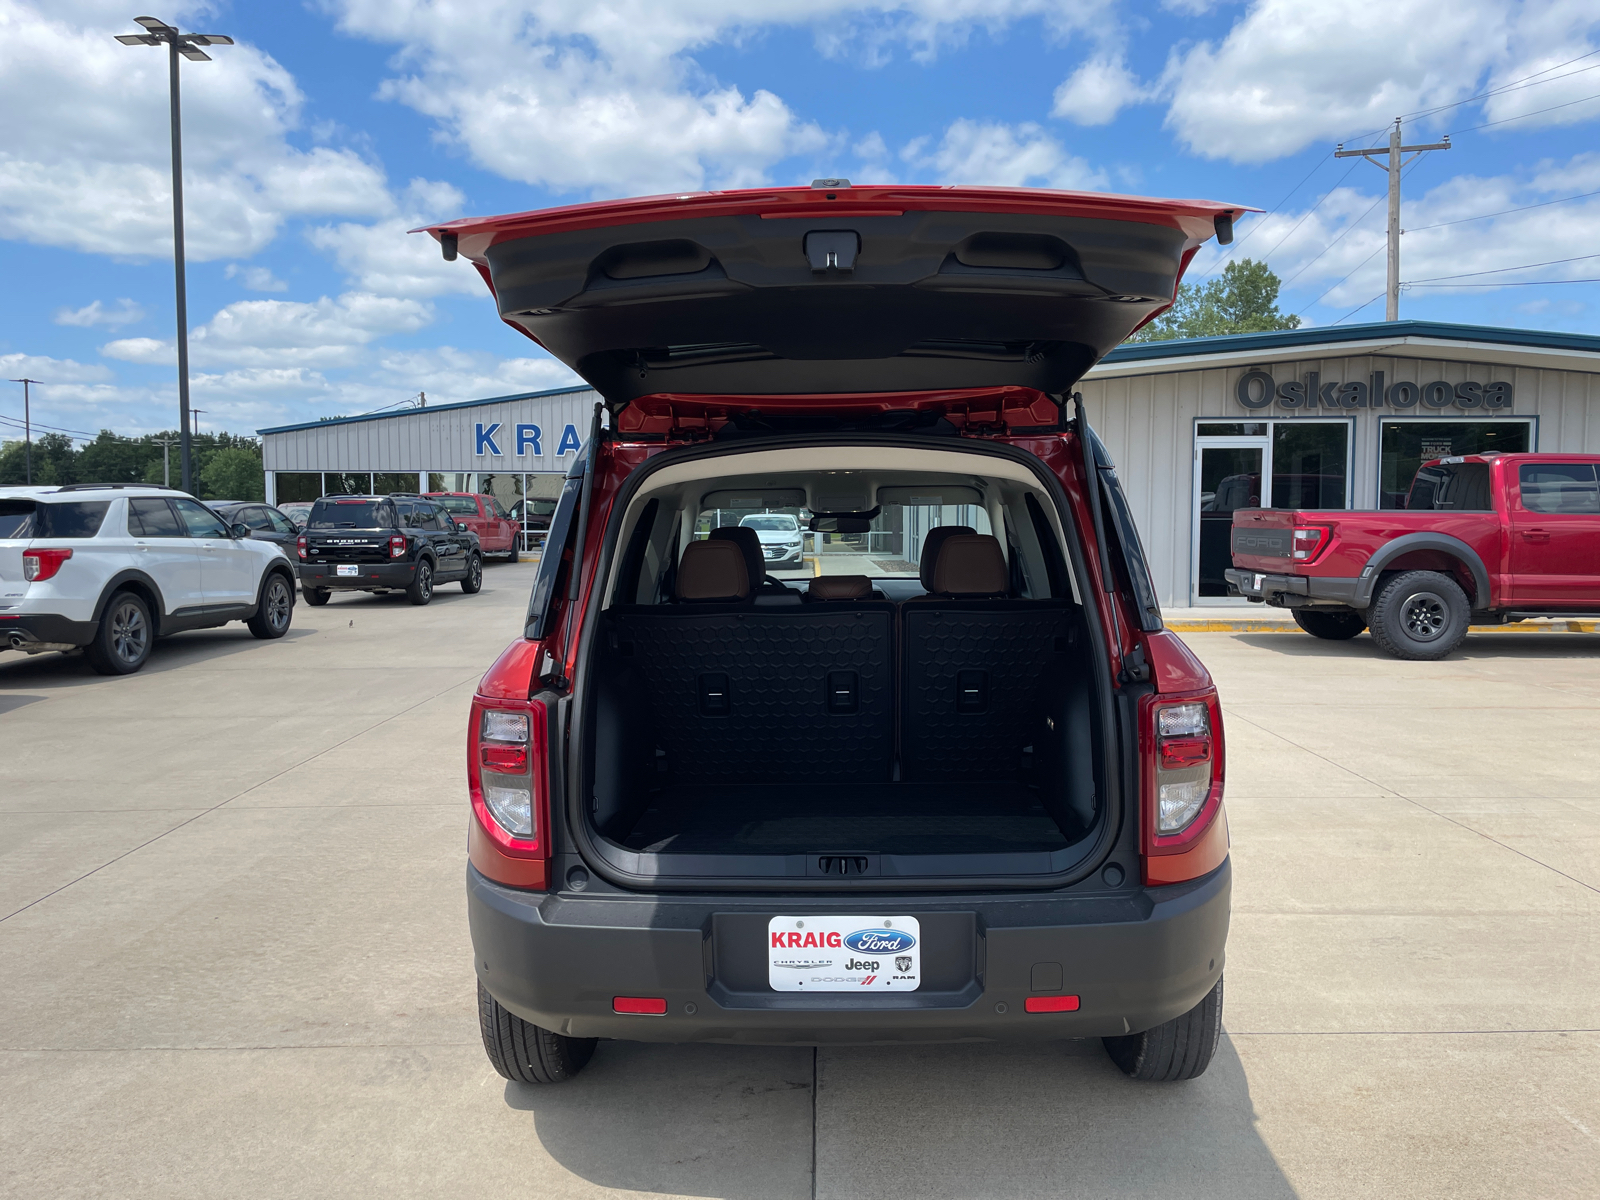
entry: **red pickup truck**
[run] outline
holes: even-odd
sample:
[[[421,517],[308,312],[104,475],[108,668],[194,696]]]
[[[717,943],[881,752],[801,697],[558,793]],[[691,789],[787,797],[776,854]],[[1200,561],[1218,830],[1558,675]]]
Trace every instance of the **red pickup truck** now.
[[[1600,454],[1475,454],[1434,460],[1420,467],[1401,510],[1378,511],[1259,509],[1237,511],[1231,533],[1232,568],[1225,573],[1231,589],[1253,601],[1289,608],[1301,628],[1318,637],[1337,640],[1354,637],[1366,627],[1383,650],[1405,659],[1435,660],[1446,656],[1462,642],[1470,623],[1501,624],[1536,616],[1600,615]]]
[[[478,535],[484,554],[502,554],[508,562],[519,562],[519,525],[499,504],[495,497],[486,494],[436,492],[425,495],[440,505],[457,522]]]

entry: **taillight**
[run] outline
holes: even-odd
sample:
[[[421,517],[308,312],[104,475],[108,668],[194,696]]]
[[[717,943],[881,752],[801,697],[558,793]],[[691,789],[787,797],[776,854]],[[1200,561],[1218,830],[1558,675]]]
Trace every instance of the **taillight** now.
[[[1331,530],[1326,527],[1295,527],[1293,531],[1292,560],[1304,562],[1314,559],[1329,542]]]
[[[1203,874],[1219,864],[1226,851],[1225,833],[1219,851],[1214,847],[1191,866],[1193,870],[1178,870],[1176,863],[1153,867],[1151,857],[1187,854],[1205,840],[1223,800],[1224,762],[1220,705],[1214,689],[1181,697],[1149,696],[1141,704],[1141,745],[1144,776],[1144,817],[1143,844],[1147,882],[1174,882]]]
[[[500,884],[539,890],[547,886],[548,834],[548,801],[545,764],[546,710],[540,701],[491,700],[477,696],[471,709],[468,739],[468,782],[474,817],[474,837],[468,840],[472,861],[482,874]],[[486,837],[488,845],[479,847],[478,836]]]
[[[300,559],[305,560],[308,555],[308,541],[306,537],[302,535],[297,538],[297,551]]]
[[[399,535],[392,535],[389,540],[389,551],[391,558],[400,558],[405,556],[407,547],[405,536]]]
[[[26,550],[23,555],[23,571],[24,579],[29,582],[45,581],[53,577],[59,570],[62,564],[73,556],[73,550],[69,548],[43,548]]]

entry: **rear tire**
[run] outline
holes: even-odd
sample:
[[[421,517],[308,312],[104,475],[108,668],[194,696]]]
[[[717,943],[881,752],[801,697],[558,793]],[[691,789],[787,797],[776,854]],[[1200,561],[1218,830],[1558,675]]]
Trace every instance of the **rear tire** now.
[[[431,601],[433,593],[433,569],[431,561],[424,559],[418,563],[413,583],[406,588],[406,594],[412,605],[425,606]]]
[[[302,587],[302,597],[310,606],[320,606],[325,605],[331,600],[331,591],[327,589],[322,589],[310,587]]]
[[[469,557],[466,574],[461,581],[462,592],[469,595],[475,594],[481,590],[483,578],[483,573],[481,557],[476,553]]]
[[[1290,611],[1296,623],[1301,629],[1315,637],[1326,640],[1347,640],[1360,634],[1367,626],[1366,619],[1355,610],[1318,608],[1295,608]]]
[[[515,546],[507,552],[504,557],[504,561],[509,564],[517,564],[520,560],[520,550]]]
[[[510,1081],[527,1084],[551,1084],[569,1081],[590,1061],[598,1039],[574,1038],[558,1034],[523,1020],[505,1009],[489,994],[480,981],[477,986],[480,1029],[486,1053],[495,1071]]]
[[[281,638],[288,632],[292,620],[293,590],[287,580],[279,573],[272,572],[263,586],[261,596],[256,615],[249,619],[247,626],[255,638],[267,640]]]
[[[1409,571],[1397,575],[1382,587],[1368,614],[1373,640],[1386,652],[1401,659],[1427,661],[1442,659],[1459,647],[1466,635],[1470,619],[1470,603],[1461,587],[1447,575],[1433,571]]]
[[[1191,1080],[1203,1074],[1211,1061],[1220,1037],[1223,996],[1223,981],[1221,976],[1204,999],[1187,1013],[1141,1033],[1102,1039],[1104,1047],[1114,1063],[1130,1077],[1141,1081],[1168,1082]]]
[[[125,675],[138,671],[148,659],[154,640],[154,628],[147,605],[137,594],[125,591],[116,593],[107,604],[93,640],[85,648],[86,657],[93,669],[101,675]]]

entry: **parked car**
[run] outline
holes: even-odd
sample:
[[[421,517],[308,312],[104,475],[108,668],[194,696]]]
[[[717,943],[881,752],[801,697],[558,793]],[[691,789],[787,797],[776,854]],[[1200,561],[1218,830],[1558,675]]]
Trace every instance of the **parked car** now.
[[[502,508],[496,498],[487,494],[453,493],[436,492],[424,494],[436,503],[460,525],[470,530],[478,537],[484,554],[499,554],[511,563],[519,560],[519,527],[514,518]]]
[[[304,526],[309,517],[313,502],[288,502],[277,505],[278,510],[288,519],[297,525]]]
[[[291,565],[275,545],[251,539],[245,524],[230,524],[191,496],[155,485],[81,484],[59,487],[0,487],[0,647],[29,654],[82,648],[94,670],[107,675],[129,674],[144,666],[157,638],[186,630],[215,627],[241,619],[258,639],[279,639],[290,629],[295,592]]]
[[[744,515],[739,522],[740,526],[754,530],[760,542],[763,555],[768,564],[784,567],[801,567],[803,560],[803,535],[797,518],[791,514],[773,513]]]
[[[553,497],[533,496],[516,501],[509,510],[509,514],[522,530],[522,548],[530,550],[536,545],[542,545],[558,500]]]
[[[1320,638],[1343,641],[1368,628],[1381,649],[1403,659],[1435,660],[1459,647],[1472,623],[1499,624],[1541,616],[1600,615],[1600,455],[1488,453],[1431,460],[1418,469],[1402,510],[1367,511],[1287,509],[1235,512],[1228,585],[1252,600],[1290,609],[1299,627]]]
[[[326,604],[334,591],[360,591],[378,594],[403,590],[414,605],[429,604],[437,584],[459,580],[465,594],[476,594],[482,586],[482,563],[478,537],[420,494],[326,496],[315,502],[304,530],[296,538],[303,598],[314,607]]]
[[[1162,621],[1116,471],[1064,396],[1096,360],[1169,303],[1191,254],[1239,210],[1224,205],[999,188],[855,188],[834,179],[817,185],[603,203],[435,226],[446,257],[467,256],[488,277],[501,314],[594,385],[603,399],[555,511],[523,631],[481,679],[468,719],[469,913],[485,1052],[506,1078],[540,1084],[572,1077],[601,1038],[810,1044],[1101,1037],[1115,1063],[1138,1079],[1190,1079],[1206,1069],[1218,1040],[1230,888],[1220,705],[1211,676]],[[941,525],[922,546],[921,580],[856,576],[813,579],[809,588],[758,589],[738,540],[693,537],[705,513],[730,505],[811,511],[819,527],[860,533],[884,504],[930,502],[970,504],[990,527]]]
[[[273,543],[281,548],[286,557],[292,557],[301,525],[275,507],[262,502],[210,501],[206,504],[231,525],[237,523],[245,525],[250,531],[249,536],[255,539]]]

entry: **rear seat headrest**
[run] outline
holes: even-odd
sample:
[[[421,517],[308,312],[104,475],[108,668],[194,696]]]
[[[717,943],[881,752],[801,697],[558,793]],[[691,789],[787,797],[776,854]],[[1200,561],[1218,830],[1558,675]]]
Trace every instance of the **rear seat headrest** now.
[[[678,566],[674,595],[681,601],[734,601],[746,599],[750,594],[751,587],[745,557],[738,544],[730,540],[696,540],[689,543]]]
[[[960,534],[946,538],[939,552],[931,590],[935,594],[953,596],[991,596],[1008,594],[1010,589],[1008,569],[998,540],[993,535]]]
[[[961,525],[935,527],[926,534],[923,544],[919,569],[920,582],[926,591],[934,591],[933,580],[940,549],[948,538],[959,535],[971,535],[976,532],[973,528]]]
[[[819,576],[811,580],[805,597],[811,601],[856,600],[870,599],[872,594],[872,583],[869,577],[862,575]]]
[[[727,540],[738,546],[744,556],[750,587],[758,586],[766,576],[764,553],[756,530],[742,526],[726,526],[711,530],[709,540]]]

